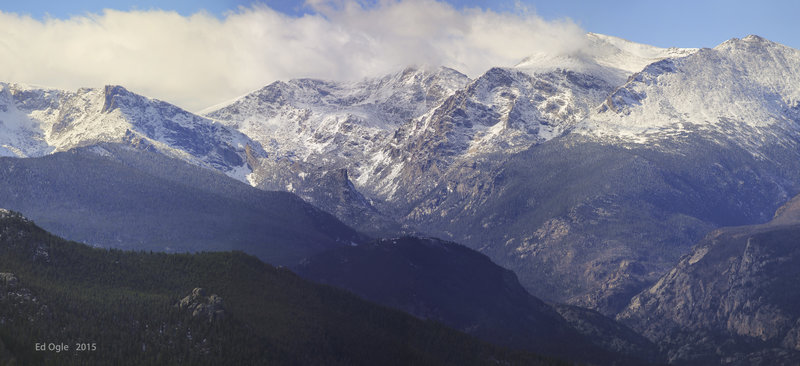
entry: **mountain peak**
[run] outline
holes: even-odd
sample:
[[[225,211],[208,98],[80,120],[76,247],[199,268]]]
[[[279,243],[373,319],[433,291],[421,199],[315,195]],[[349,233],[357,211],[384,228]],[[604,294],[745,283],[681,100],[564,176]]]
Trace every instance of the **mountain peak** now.
[[[616,37],[594,33],[587,33],[585,37],[585,44],[578,49],[565,53],[541,53],[527,57],[514,67],[530,72],[540,73],[561,69],[597,76],[615,84],[622,84],[632,74],[640,71],[647,65],[667,58],[688,56],[698,50],[693,48],[662,48],[634,42]]]
[[[400,79],[405,80],[411,77],[420,76],[436,76],[451,75],[456,77],[467,78],[467,76],[455,69],[443,66],[417,65],[409,65],[399,73]]]
[[[120,85],[113,84],[109,84],[104,87],[104,93],[108,95],[109,94],[130,94],[130,92],[124,87]]]
[[[757,35],[752,34],[742,38],[732,38],[715,47],[714,50],[721,51],[732,51],[755,52],[762,52],[766,49],[773,48],[779,48],[792,49],[789,47]]]
[[[764,38],[757,35],[752,34],[747,36],[742,39],[743,41],[752,42],[763,42],[768,41],[768,40]]]
[[[253,153],[259,156],[264,152],[259,145],[237,131],[183,110],[174,105],[134,93],[119,85],[107,85],[101,88],[81,88],[76,91],[34,88],[20,84],[4,83],[0,85],[0,143],[0,156],[36,157],[81,146],[88,146],[100,143],[130,143],[137,147],[143,141],[169,156],[179,158],[196,165],[217,169],[241,181],[246,181],[245,176],[250,171],[244,166],[245,146],[249,145]]]
[[[101,113],[106,113],[111,111],[119,107],[119,101],[118,97],[125,97],[133,94],[123,87],[119,85],[106,85],[104,89],[104,104],[101,110]]]
[[[600,129],[610,126],[622,127],[633,140],[642,143],[667,134],[694,128],[725,130],[730,133],[729,123],[737,124],[735,141],[753,154],[760,154],[759,149],[776,140],[765,140],[758,130],[771,127],[788,128],[797,123],[800,77],[797,66],[800,61],[800,51],[779,44],[751,34],[743,39],[733,38],[712,49],[706,48],[682,58],[670,58],[650,64],[641,71],[633,75],[627,82],[610,96],[606,105],[617,112],[617,117],[600,116],[607,108],[601,107],[595,117],[605,121]],[[787,135],[779,134],[788,139],[792,138]]]

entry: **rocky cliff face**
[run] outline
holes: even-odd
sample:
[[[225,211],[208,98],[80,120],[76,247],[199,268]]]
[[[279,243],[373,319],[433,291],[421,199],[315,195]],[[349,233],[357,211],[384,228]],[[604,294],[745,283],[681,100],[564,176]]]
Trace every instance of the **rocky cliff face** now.
[[[627,304],[628,299],[669,269],[689,247],[714,227],[766,221],[786,197],[786,190],[798,190],[793,184],[799,167],[795,157],[776,155],[780,162],[756,159],[745,149],[705,144],[702,139],[692,140],[668,153],[653,150],[645,146],[614,146],[572,134],[542,143],[503,161],[478,160],[451,170],[433,191],[421,200],[407,217],[419,230],[464,243],[488,255],[498,263],[517,272],[523,284],[535,295],[590,307],[612,315]]]
[[[309,203],[333,215],[346,224],[366,234],[376,237],[394,236],[412,232],[408,226],[401,225],[397,221],[375,208],[372,200],[365,197],[353,184],[346,169],[327,170],[299,162],[290,162],[286,160],[276,162],[264,159],[253,173],[261,178],[256,187],[264,190],[283,191],[288,191],[296,194]]]
[[[296,182],[297,187],[291,187],[293,192],[316,207],[330,213],[346,224],[366,234],[378,237],[388,237],[412,233],[411,229],[407,226],[400,224],[374,207],[373,203],[358,191],[353,184],[346,169],[339,169],[331,171],[315,171],[304,176],[300,182]]]
[[[671,360],[679,363],[704,362],[740,364],[767,364],[770,359],[783,365],[800,362],[800,344],[797,339],[800,332],[800,311],[796,305],[800,298],[800,286],[795,282],[800,276],[800,222],[799,217],[800,197],[796,197],[780,209],[773,220],[761,225],[721,228],[712,232],[701,241],[672,269],[654,285],[636,296],[618,318],[643,334],[666,350]]]

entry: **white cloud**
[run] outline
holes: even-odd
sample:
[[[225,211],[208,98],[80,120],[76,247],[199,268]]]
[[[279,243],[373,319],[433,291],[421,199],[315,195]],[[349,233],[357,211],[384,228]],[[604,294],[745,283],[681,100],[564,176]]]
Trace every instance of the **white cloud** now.
[[[73,89],[84,86],[123,85],[136,92],[168,101],[194,111],[233,98],[275,81],[299,77],[350,80],[396,71],[407,65],[445,65],[475,77],[492,66],[511,66],[526,56],[539,52],[559,53],[572,52],[583,46],[584,31],[569,20],[549,22],[524,9],[514,14],[474,9],[458,10],[445,3],[429,0],[381,1],[377,5],[363,6],[352,0],[316,0],[305,3],[314,13],[300,17],[290,17],[264,6],[242,9],[221,19],[205,13],[186,16],[164,11],[108,11],[63,20],[55,19],[37,20],[23,16],[0,12],[0,80],[21,82]]]

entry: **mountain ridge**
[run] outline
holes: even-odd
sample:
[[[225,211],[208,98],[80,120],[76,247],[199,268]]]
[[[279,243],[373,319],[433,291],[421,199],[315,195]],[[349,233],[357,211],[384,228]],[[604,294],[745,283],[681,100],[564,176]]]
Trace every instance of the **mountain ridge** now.
[[[22,212],[56,234],[94,245],[135,250],[152,250],[174,252],[213,250],[243,250],[272,264],[289,265],[327,246],[348,245],[366,240],[363,234],[358,233],[329,214],[317,209],[291,193],[259,190],[218,172],[191,165],[182,160],[170,158],[157,152],[136,149],[127,145],[107,144],[60,152],[38,158],[0,158],[0,206]]]
[[[29,157],[40,157],[54,152],[101,143],[117,143],[122,142],[135,146],[141,145],[200,166],[220,171],[240,180],[245,180],[245,173],[250,170],[246,162],[245,147],[249,146],[252,155],[259,156],[264,154],[259,144],[254,142],[241,133],[190,113],[170,104],[135,94],[120,86],[110,85],[100,89],[83,88],[73,91],[50,89],[36,89],[20,84],[0,83],[0,120],[6,121],[0,126],[0,143],[8,156]],[[9,126],[10,120],[23,122]]]

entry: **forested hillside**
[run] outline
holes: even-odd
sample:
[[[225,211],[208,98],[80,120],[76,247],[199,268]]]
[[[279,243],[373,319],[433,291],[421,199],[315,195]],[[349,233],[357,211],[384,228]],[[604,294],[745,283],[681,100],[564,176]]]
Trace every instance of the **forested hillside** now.
[[[287,270],[270,266],[249,255],[237,252],[182,254],[131,252],[93,248],[61,239],[46,232],[18,214],[3,210],[0,214],[0,364],[49,365],[115,364],[119,365],[166,364],[254,365],[259,364],[350,365],[469,364],[561,364],[533,355],[496,348],[437,323],[423,321],[406,314],[371,304],[343,291],[305,281]],[[69,348],[59,352],[54,349],[62,344]]]

